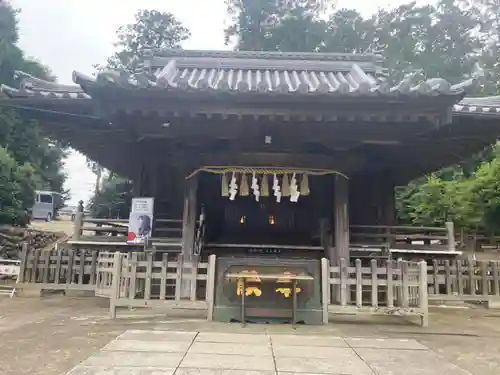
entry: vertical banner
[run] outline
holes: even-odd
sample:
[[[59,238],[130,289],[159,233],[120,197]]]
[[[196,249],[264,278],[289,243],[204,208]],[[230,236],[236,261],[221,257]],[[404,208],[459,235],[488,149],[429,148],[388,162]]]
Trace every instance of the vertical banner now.
[[[154,209],[154,198],[140,197],[132,199],[131,210],[129,218],[127,243],[137,244],[141,244],[145,243],[147,239],[151,238],[152,233]]]

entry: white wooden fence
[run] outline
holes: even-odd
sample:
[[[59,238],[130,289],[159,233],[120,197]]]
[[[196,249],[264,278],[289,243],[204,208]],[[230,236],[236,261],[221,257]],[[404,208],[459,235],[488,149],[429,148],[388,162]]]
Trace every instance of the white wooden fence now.
[[[207,309],[207,319],[212,321],[213,311],[215,270],[215,254],[209,257],[208,263],[200,262],[198,257],[194,257],[188,262],[184,262],[181,257],[176,257],[171,261],[166,253],[162,254],[162,261],[154,260],[152,253],[139,253],[135,252],[130,254],[114,253],[100,253],[98,261],[96,295],[110,298],[110,317],[116,318],[117,307],[161,307],[199,309]],[[181,289],[186,281],[190,289],[190,298],[186,300],[181,300]]]
[[[20,260],[0,259],[0,295],[6,295],[12,298],[14,296],[16,289],[16,284],[17,284],[20,271]]]
[[[500,262],[496,261],[454,260],[434,260],[428,268],[429,292],[429,299],[437,301],[454,301],[487,302],[490,307],[500,304]]]
[[[345,259],[341,259],[338,266],[331,266],[329,261],[325,257],[322,261],[322,284],[323,318],[324,323],[328,323],[328,314],[362,314],[379,315],[420,316],[422,326],[428,326],[428,305],[427,266],[425,261],[420,262],[394,261],[389,260],[382,266],[375,259],[370,261],[369,266],[363,266],[361,260],[357,259],[354,267],[349,266]]]

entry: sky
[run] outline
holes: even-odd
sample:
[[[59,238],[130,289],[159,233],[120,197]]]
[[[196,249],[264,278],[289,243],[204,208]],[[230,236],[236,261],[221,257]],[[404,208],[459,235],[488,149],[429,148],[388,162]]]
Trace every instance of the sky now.
[[[187,49],[229,49],[224,44],[223,30],[227,19],[224,0],[61,0],[11,0],[12,5],[22,10],[19,17],[20,46],[28,56],[35,58],[50,68],[60,83],[72,83],[71,79],[73,70],[88,74],[94,73],[94,64],[103,64],[114,51],[113,44],[116,40],[116,30],[122,25],[133,22],[135,13],[140,9],[152,9],[171,12],[191,31],[192,37],[182,46]],[[80,200],[88,201],[92,194],[95,177],[86,166],[84,156],[74,152],[66,160],[65,170],[69,176],[65,187],[70,190],[71,197],[70,205]],[[409,2],[405,0],[338,0],[338,7],[353,7],[366,16],[374,12],[380,7],[395,6]]]

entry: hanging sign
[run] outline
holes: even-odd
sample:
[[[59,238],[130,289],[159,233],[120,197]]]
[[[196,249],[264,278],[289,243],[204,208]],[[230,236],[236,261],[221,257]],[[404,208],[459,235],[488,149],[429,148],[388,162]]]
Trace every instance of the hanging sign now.
[[[129,217],[127,243],[139,244],[145,243],[147,239],[151,238],[153,222],[154,198],[140,197],[132,199],[131,210]]]

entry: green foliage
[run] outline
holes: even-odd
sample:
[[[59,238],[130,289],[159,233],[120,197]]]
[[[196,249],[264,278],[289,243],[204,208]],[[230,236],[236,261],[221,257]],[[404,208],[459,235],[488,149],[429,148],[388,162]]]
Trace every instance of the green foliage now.
[[[33,206],[34,189],[52,190],[63,193],[63,186],[66,176],[62,173],[63,163],[66,152],[59,144],[52,142],[43,135],[35,122],[24,120],[13,111],[0,109],[0,151],[1,177],[0,196],[0,223],[8,223],[17,222],[21,215]],[[5,84],[16,85],[16,78],[15,71],[20,70],[38,77],[49,80],[53,78],[47,68],[35,61],[25,57],[23,53],[17,45],[18,37],[16,11],[4,3],[0,8],[0,82]]]
[[[441,0],[434,5],[418,5],[412,2],[390,9],[380,9],[372,17],[364,18],[357,11],[349,9],[338,9],[327,18],[312,2],[284,2],[273,0],[227,0],[228,10],[232,22],[226,30],[226,40],[237,39],[237,49],[298,52],[320,51],[350,53],[374,52],[383,55],[391,79],[396,82],[409,72],[422,72],[422,77],[442,77],[451,82],[457,82],[470,75],[474,65],[478,61],[486,67],[489,77],[475,94],[499,95],[500,80],[500,0]],[[441,225],[448,220],[452,220],[458,225],[474,230],[500,230],[500,155],[498,146],[488,148],[474,157],[412,182],[407,186],[397,188],[398,219],[402,223],[425,225]]]
[[[119,48],[117,53],[108,59],[106,68],[115,69],[120,69],[133,72],[138,68],[138,64],[144,56],[148,49],[180,48],[182,42],[190,38],[190,33],[173,14],[151,10],[139,10],[136,15],[134,23],[120,27],[117,32],[118,42],[114,45]],[[104,169],[97,163],[87,157],[87,165],[96,176],[95,192],[88,206],[94,216],[103,217],[128,217],[132,195],[132,184],[111,173],[101,189],[100,187]]]
[[[88,205],[93,217],[111,217],[128,218],[132,196],[132,185],[129,180],[125,180],[116,176],[112,176],[110,180],[105,183],[101,190],[96,193],[92,198]]]
[[[9,224],[18,222],[22,220],[26,213],[32,206],[34,202],[34,171],[30,164],[19,165],[16,161],[6,149],[0,146],[0,224]]]
[[[107,67],[113,69],[124,69],[128,71],[133,71],[138,68],[138,64],[144,56],[145,52],[149,49],[176,48],[180,48],[181,43],[190,37],[190,33],[174,15],[170,13],[153,10],[139,10],[135,16],[135,22],[131,24],[125,25],[119,28],[117,32],[118,42],[114,45],[119,49],[112,57],[108,59]]]

